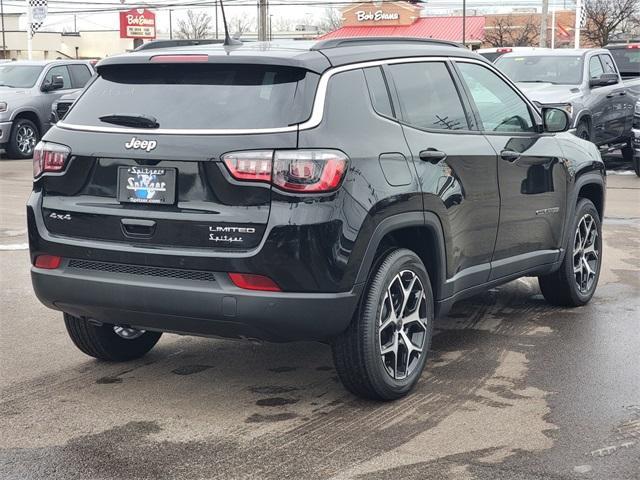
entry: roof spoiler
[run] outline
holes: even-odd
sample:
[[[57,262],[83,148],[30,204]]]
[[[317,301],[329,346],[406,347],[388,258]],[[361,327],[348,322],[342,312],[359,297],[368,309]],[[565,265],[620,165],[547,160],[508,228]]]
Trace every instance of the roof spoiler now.
[[[402,43],[403,44],[410,43],[441,46],[447,46],[461,48],[466,48],[462,44],[450,41],[434,39],[430,39],[414,37],[351,37],[347,38],[341,38],[322,40],[314,44],[310,50],[314,51],[333,48],[361,45]]]

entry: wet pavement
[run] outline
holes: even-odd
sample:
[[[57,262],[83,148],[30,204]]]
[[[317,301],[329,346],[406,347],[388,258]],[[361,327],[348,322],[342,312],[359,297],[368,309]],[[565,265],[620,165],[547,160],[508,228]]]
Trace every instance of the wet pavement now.
[[[424,479],[640,479],[640,180],[613,161],[608,186],[603,273],[593,302],[574,310],[551,307],[544,302],[535,279],[520,279],[455,306],[448,317],[438,321],[427,367],[415,392],[404,400],[385,404],[358,400],[344,390],[335,375],[328,346],[309,343],[274,345],[164,335],[157,347],[142,360],[121,364],[94,361],[76,350],[67,336],[59,313],[39,305],[31,290],[23,206],[30,186],[30,162],[0,161],[0,465],[1,479],[150,479],[154,478],[359,479],[415,478]]]

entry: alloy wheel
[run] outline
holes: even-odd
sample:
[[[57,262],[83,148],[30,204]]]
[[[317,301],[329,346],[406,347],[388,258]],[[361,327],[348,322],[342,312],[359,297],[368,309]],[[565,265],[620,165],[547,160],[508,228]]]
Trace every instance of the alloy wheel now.
[[[138,338],[142,336],[146,331],[144,330],[140,330],[132,328],[120,326],[117,325],[113,327],[114,332],[120,337],[127,340],[133,340]]]
[[[27,156],[32,154],[36,143],[37,136],[35,130],[31,126],[27,125],[20,125],[16,134],[16,141],[17,147],[21,154]]]
[[[578,286],[579,291],[584,294],[589,292],[593,285],[596,278],[600,254],[598,232],[596,221],[590,214],[585,214],[578,223],[574,238],[573,261],[575,280]]]
[[[381,358],[386,371],[393,379],[400,380],[408,377],[419,363],[424,352],[427,333],[427,301],[422,283],[416,273],[410,270],[403,270],[394,277],[388,286],[383,300],[379,320],[379,331],[378,336]]]

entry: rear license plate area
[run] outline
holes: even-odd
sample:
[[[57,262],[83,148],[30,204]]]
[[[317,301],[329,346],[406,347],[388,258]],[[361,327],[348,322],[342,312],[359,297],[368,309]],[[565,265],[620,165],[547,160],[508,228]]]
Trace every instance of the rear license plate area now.
[[[118,167],[118,201],[122,203],[155,204],[167,204],[171,205],[175,203],[177,170],[174,168],[162,168],[142,166]]]

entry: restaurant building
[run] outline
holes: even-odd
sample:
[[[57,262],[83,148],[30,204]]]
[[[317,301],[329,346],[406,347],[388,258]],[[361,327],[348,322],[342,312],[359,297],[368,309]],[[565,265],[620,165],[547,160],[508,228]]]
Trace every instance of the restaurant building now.
[[[485,16],[466,16],[463,40],[463,16],[425,16],[421,7],[412,3],[399,1],[400,2],[368,3],[359,3],[345,8],[341,11],[343,20],[342,27],[326,34],[320,38],[324,39],[356,37],[411,37],[447,40],[461,43],[465,41],[467,45],[479,47],[484,37]]]

